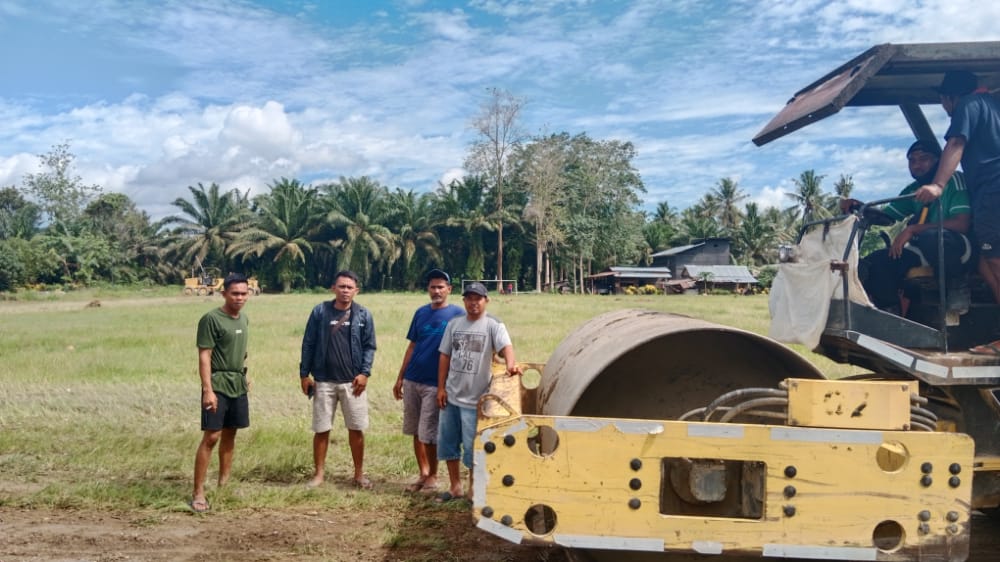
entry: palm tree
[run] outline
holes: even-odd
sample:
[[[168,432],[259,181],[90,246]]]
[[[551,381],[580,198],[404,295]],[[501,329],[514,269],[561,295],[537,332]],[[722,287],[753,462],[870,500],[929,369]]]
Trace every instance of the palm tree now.
[[[289,180],[283,177],[270,185],[270,192],[256,198],[257,216],[253,224],[239,233],[227,252],[232,257],[241,258],[246,261],[254,257],[267,257],[275,268],[276,276],[284,292],[288,292],[295,281],[304,279],[303,272],[307,256],[313,253],[322,224],[323,212],[318,203],[318,190],[303,185],[297,180]]]
[[[330,242],[339,248],[337,270],[352,269],[366,282],[372,277],[374,265],[390,269],[393,261],[394,234],[385,226],[387,189],[367,176],[356,178],[340,178],[338,182],[327,187],[328,212],[326,218],[330,225],[344,233],[344,239]]]
[[[685,209],[681,214],[681,218],[680,227],[681,237],[689,243],[696,239],[703,239],[721,237],[724,233],[719,222],[703,213],[696,206]]]
[[[498,224],[492,213],[486,212],[485,199],[487,188],[484,178],[478,175],[471,175],[459,180],[453,180],[448,186],[440,185],[436,216],[439,221],[447,226],[460,229],[467,254],[464,275],[472,279],[481,279],[484,274],[485,261],[483,237],[484,232],[493,232]]]
[[[717,215],[725,232],[731,234],[735,232],[741,218],[741,213],[739,209],[739,204],[749,196],[741,190],[737,182],[730,178],[726,177],[719,180],[716,186],[711,192],[712,198],[715,202]]]
[[[777,244],[774,226],[768,223],[760,213],[757,203],[750,202],[746,204],[743,220],[735,233],[735,245],[742,262],[748,265],[761,265],[772,262],[771,257],[777,248]]]
[[[816,174],[814,170],[810,169],[802,172],[799,177],[792,180],[796,187],[796,192],[792,193],[786,191],[786,195],[795,201],[794,207],[801,208],[802,212],[801,216],[804,221],[808,221],[818,218],[823,218],[831,216],[827,208],[830,197],[822,191],[821,182],[825,176]]]
[[[388,203],[391,229],[395,234],[396,252],[402,260],[401,266],[402,274],[401,281],[406,288],[413,289],[419,276],[420,271],[414,271],[413,265],[415,256],[419,253],[426,257],[425,265],[442,265],[442,257],[439,246],[439,239],[434,229],[433,210],[434,196],[430,194],[416,194],[413,190],[407,191],[399,189],[389,195]]]
[[[228,245],[249,220],[250,213],[247,195],[239,193],[236,189],[220,194],[220,186],[213,182],[207,189],[200,181],[196,187],[188,186],[193,202],[179,197],[172,204],[182,210],[182,215],[173,215],[164,219],[161,224],[166,225],[177,225],[170,233],[168,250],[172,254],[179,256],[183,264],[206,263],[206,259],[211,258],[211,262],[225,266],[225,251]]]

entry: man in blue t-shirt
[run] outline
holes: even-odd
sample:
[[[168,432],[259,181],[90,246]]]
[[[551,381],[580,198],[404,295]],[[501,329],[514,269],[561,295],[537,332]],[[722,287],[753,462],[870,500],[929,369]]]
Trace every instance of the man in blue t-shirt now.
[[[943,108],[952,119],[945,136],[946,141],[938,171],[932,182],[920,188],[916,195],[917,200],[926,203],[934,200],[941,195],[945,184],[961,162],[970,196],[972,211],[973,229],[979,250],[979,272],[990,287],[996,301],[1000,304],[1000,105],[992,95],[978,88],[978,79],[974,74],[964,71],[952,71],[946,73],[938,91]]]
[[[463,308],[446,303],[451,290],[450,275],[439,269],[433,269],[427,275],[427,289],[431,302],[418,308],[412,319],[407,336],[409,342],[392,392],[396,400],[403,400],[404,413],[403,422],[403,434],[413,436],[413,447],[419,470],[419,477],[406,489],[412,492],[423,491],[431,492],[437,489],[437,442],[439,411],[436,400],[437,394],[439,353],[438,348],[449,320],[464,313]]]

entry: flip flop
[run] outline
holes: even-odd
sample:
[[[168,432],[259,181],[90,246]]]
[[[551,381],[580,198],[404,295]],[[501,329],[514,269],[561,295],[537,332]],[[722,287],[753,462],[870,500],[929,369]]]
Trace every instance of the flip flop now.
[[[462,501],[466,499],[463,495],[456,496],[451,494],[451,493],[447,491],[437,495],[435,499],[435,503],[444,504],[446,503]]]
[[[209,512],[211,508],[209,503],[205,500],[195,500],[193,499],[187,503],[192,512],[200,514]]]
[[[1000,356],[1000,341],[997,341],[973,347],[969,349],[969,353],[980,355],[991,355]]]
[[[425,487],[424,485],[424,481],[416,481],[407,486],[405,489],[407,492],[414,493],[422,491]]]

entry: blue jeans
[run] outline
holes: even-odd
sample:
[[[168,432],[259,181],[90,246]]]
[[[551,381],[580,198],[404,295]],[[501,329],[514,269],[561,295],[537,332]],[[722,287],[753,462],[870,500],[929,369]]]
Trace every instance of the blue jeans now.
[[[475,408],[465,408],[448,403],[445,409],[441,411],[439,418],[437,452],[438,459],[443,461],[462,459],[463,464],[468,468],[472,468],[472,454],[474,437],[476,433],[477,419],[477,412]]]

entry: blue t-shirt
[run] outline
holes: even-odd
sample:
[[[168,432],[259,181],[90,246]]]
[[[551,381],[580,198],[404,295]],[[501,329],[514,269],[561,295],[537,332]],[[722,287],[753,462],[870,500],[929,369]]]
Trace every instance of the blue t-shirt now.
[[[415,312],[406,338],[415,344],[412,356],[403,375],[405,380],[436,387],[438,382],[439,346],[447,324],[453,317],[465,315],[464,310],[460,306],[452,305],[437,309],[433,309],[429,303],[421,307]]]
[[[964,137],[966,142],[961,161],[969,191],[974,201],[984,193],[1000,193],[1000,106],[990,94],[973,94],[961,97],[953,111],[950,125],[945,135],[945,140],[958,135]]]

